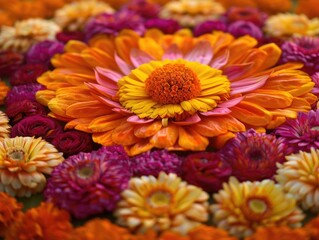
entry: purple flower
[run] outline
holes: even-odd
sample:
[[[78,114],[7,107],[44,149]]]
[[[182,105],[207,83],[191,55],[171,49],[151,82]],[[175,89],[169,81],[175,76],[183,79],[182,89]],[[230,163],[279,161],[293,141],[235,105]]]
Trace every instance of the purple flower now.
[[[298,153],[300,151],[310,151],[311,147],[319,148],[319,109],[315,111],[312,110],[307,113],[299,112],[297,119],[289,119],[275,130],[275,134],[284,138],[289,145],[294,148],[294,153]]]
[[[152,28],[156,28],[162,31],[163,33],[168,34],[172,34],[174,33],[181,28],[181,27],[177,21],[170,19],[165,19],[153,18],[155,19],[150,19],[145,22],[145,27],[148,29]]]
[[[290,154],[292,150],[288,145],[283,138],[276,138],[276,136],[264,133],[257,133],[255,130],[251,129],[245,132],[237,133],[236,137],[228,141],[221,151],[221,155],[223,160],[229,163],[232,168],[232,175],[241,181],[259,181],[265,179],[272,178],[276,172],[277,168],[277,163],[283,163],[285,160],[285,156]]]
[[[245,35],[249,35],[255,38],[260,42],[263,40],[263,35],[262,31],[258,26],[251,22],[245,21],[240,20],[232,23],[228,25],[227,31],[233,35],[237,38]]]
[[[103,13],[96,16],[89,20],[85,26],[85,39],[88,40],[97,34],[108,34],[117,35],[121,30],[126,29],[132,29],[140,35],[144,33],[145,29],[143,22],[144,21],[142,17],[133,12],[127,11],[121,11],[114,14]]]
[[[157,17],[160,10],[160,6],[159,5],[146,0],[131,0],[127,5],[122,8],[122,12],[124,10],[128,10],[137,14],[147,19],[151,18],[155,18]]]
[[[222,184],[227,181],[230,176],[232,172],[231,166],[226,162],[222,160],[219,153],[207,152],[201,152],[197,153],[189,154],[184,161],[182,167],[182,175],[183,179],[189,183],[200,187],[207,192],[211,193],[216,192],[222,188]]]
[[[305,36],[306,37],[294,38],[289,41],[284,42],[281,46],[282,52],[282,57],[281,61],[284,63],[289,62],[299,62],[304,64],[303,70],[309,74],[313,74],[319,71],[319,38],[315,37],[311,37]]]
[[[13,126],[11,132],[11,137],[22,136],[28,136],[41,137],[47,141],[50,142],[59,134],[63,131],[61,126],[56,120],[46,116],[38,115],[32,115],[34,116],[30,116],[26,117]]]
[[[127,188],[131,175],[130,171],[118,161],[117,156],[113,155],[111,151],[102,151],[87,153],[81,153],[70,157],[63,162],[54,169],[48,181],[44,194],[46,200],[68,211],[77,218],[85,218],[92,215],[114,210],[121,197],[120,195],[123,190]]]
[[[208,33],[210,33],[215,30],[220,31],[226,31],[226,25],[223,21],[219,20],[209,20],[211,21],[206,21],[199,24],[195,27],[193,33],[194,31],[194,36],[197,36],[195,37]]]
[[[47,65],[45,66],[50,66],[50,61],[53,56],[58,53],[62,53],[64,48],[64,44],[57,41],[47,40],[35,44],[30,48],[26,54],[26,59],[27,63],[41,63]]]
[[[312,80],[315,84],[315,85],[311,92],[317,96],[318,98],[319,96],[319,72],[317,72],[311,76]]]
[[[157,177],[161,171],[168,173],[175,173],[180,176],[180,171],[182,160],[182,158],[173,153],[171,153],[166,150],[156,150],[154,152],[149,151],[134,157],[131,160],[131,166],[134,176],[145,176],[152,175]]]
[[[13,86],[22,85],[24,84],[37,83],[37,78],[42,75],[42,74],[48,70],[48,67],[45,65],[41,63],[30,63],[28,64],[23,65],[18,69],[17,69],[10,79],[10,84]]]
[[[59,133],[51,142],[61,153],[62,151],[65,158],[79,153],[82,152],[88,152],[92,151],[93,147],[93,143],[92,139],[91,134],[86,133],[77,131],[75,130],[70,130],[72,131],[63,132]]]
[[[8,106],[5,111],[6,111],[7,116],[11,119],[11,122],[13,125],[28,116],[37,115],[46,115],[46,110],[44,106],[39,103],[35,101],[27,100],[22,100],[24,101],[15,102]]]
[[[0,54],[0,75],[1,77],[10,76],[22,65],[24,58],[24,57],[22,54],[11,51],[1,51]]]
[[[27,84],[16,86],[15,86],[11,89],[7,95],[6,102],[6,107],[8,107],[12,104],[20,101],[27,100],[36,101],[35,99],[35,95],[37,91],[45,89],[43,88],[45,87],[40,84],[34,83],[30,83],[32,84]]]

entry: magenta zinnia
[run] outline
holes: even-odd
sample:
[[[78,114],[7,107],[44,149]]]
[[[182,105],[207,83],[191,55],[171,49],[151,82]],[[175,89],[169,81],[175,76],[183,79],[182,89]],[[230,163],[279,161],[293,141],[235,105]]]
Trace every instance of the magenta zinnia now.
[[[300,70],[301,65],[292,63],[275,67],[281,53],[280,49],[273,43],[256,48],[256,40],[248,36],[235,39],[229,34],[218,32],[194,38],[189,30],[182,30],[173,35],[166,35],[157,30],[148,30],[143,37],[127,29],[116,37],[106,36],[98,36],[90,41],[89,45],[80,42],[72,41],[65,48],[67,52],[52,59],[55,69],[43,75],[37,80],[48,88],[37,93],[37,100],[50,108],[52,116],[67,122],[66,128],[73,128],[91,133],[95,142],[105,145],[121,144],[131,156],[156,148],[165,148],[171,150],[187,150],[198,151],[205,150],[210,142],[219,147],[227,140],[234,136],[234,132],[244,131],[252,126],[267,129],[272,129],[285,122],[286,118],[295,118],[298,111],[309,111],[317,98],[310,92],[314,85],[309,76]]]
[[[55,168],[44,192],[46,200],[52,202],[56,205],[68,211],[77,218],[83,218],[106,211],[112,211],[115,207],[117,202],[120,198],[120,193],[127,187],[131,174],[128,168],[127,168],[120,163],[121,159],[117,159],[116,156],[106,150],[101,150],[97,152],[81,153],[70,157],[62,164]]]
[[[294,153],[299,152],[299,150],[306,151],[310,151],[311,147],[318,148],[319,146],[319,130],[318,132],[319,124],[319,110],[314,111],[312,110],[307,113],[299,113],[297,119],[291,119],[276,129],[275,133],[279,136],[283,137],[291,147],[293,147]]]
[[[283,138],[277,138],[273,135],[262,133],[257,133],[255,130],[251,129],[246,132],[238,133],[235,138],[231,139],[222,150],[222,159],[230,164],[233,170],[232,175],[241,181],[249,180],[254,181],[272,178],[275,173],[277,168],[276,164],[281,163],[285,161],[285,156],[291,153],[291,150],[285,142]]]

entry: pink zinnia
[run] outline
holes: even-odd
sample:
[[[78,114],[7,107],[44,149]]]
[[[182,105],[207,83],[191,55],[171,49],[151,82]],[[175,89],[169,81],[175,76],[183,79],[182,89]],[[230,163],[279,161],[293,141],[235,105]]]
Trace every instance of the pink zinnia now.
[[[288,146],[283,138],[276,138],[276,136],[264,133],[257,133],[255,130],[251,129],[245,132],[238,133],[235,138],[231,139],[222,150],[222,159],[229,163],[233,170],[232,175],[241,181],[259,181],[266,179],[273,178],[273,177],[277,169],[276,163],[281,163],[285,161],[285,156],[291,153],[291,150]]]
[[[275,130],[276,135],[283,137],[290,146],[294,148],[294,154],[300,151],[305,151],[309,152],[312,146],[316,149],[319,148],[319,110],[314,111],[312,110],[307,113],[301,112],[297,115],[299,116],[295,119],[290,119],[280,126]]]
[[[129,169],[122,164],[120,160],[114,155],[108,151],[102,151],[87,153],[82,153],[70,157],[55,168],[50,177],[44,193],[46,200],[68,211],[77,218],[85,218],[92,215],[102,213],[106,211],[111,211],[115,208],[116,204],[121,197],[120,194],[128,185],[131,175]]]

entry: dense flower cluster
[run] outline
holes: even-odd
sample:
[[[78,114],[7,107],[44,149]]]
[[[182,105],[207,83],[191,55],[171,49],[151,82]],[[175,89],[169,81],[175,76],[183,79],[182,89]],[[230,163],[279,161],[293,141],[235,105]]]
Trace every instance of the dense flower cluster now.
[[[166,0],[0,0],[0,239],[130,240],[314,240],[319,239],[319,90],[319,8],[315,0]]]

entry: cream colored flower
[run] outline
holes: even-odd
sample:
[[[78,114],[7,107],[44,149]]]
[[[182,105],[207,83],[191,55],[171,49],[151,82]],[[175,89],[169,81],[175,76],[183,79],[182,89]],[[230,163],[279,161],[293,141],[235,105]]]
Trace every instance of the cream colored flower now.
[[[216,202],[210,207],[213,214],[213,220],[217,227],[225,229],[231,234],[239,238],[251,235],[258,227],[267,226],[280,226],[299,227],[304,217],[301,211],[296,205],[296,200],[292,195],[286,194],[281,186],[268,179],[260,182],[245,182],[239,183],[237,179],[231,176],[229,183],[224,183],[223,189],[213,196]]]
[[[46,40],[54,40],[56,33],[60,32],[60,27],[52,21],[41,19],[26,19],[28,20],[17,21],[13,27],[5,26],[1,26],[0,37],[0,50],[11,50],[21,52],[26,52],[31,45],[38,42]]]
[[[11,128],[11,126],[9,124],[9,119],[8,117],[4,112],[0,111],[0,141],[1,141],[5,138],[9,137],[10,132]]]
[[[101,13],[113,13],[114,9],[106,3],[98,1],[92,0],[83,0],[78,2],[73,2],[64,6],[63,8],[58,9],[55,13],[54,17],[54,21],[62,28],[71,31],[81,30],[84,26],[88,19]]]
[[[54,146],[39,138],[36,139],[32,137],[17,137],[13,138],[5,138],[0,144],[0,191],[6,192],[11,195],[20,197],[25,196],[29,197],[31,194],[42,191],[46,183],[46,179],[44,174],[50,174],[55,166],[61,163],[64,159],[61,152],[60,154]]]
[[[266,20],[264,30],[269,36],[278,37],[306,36],[314,36],[319,34],[319,18],[308,19],[308,17],[304,15],[300,15],[291,13],[282,13],[275,15],[271,16]]]
[[[160,17],[166,18],[173,19],[177,21],[183,26],[194,26],[204,21],[215,19],[225,12],[225,10],[221,4],[212,0],[181,0],[175,1],[170,2],[163,6],[162,10],[160,13]]]
[[[159,232],[166,230],[170,230],[182,233],[186,233],[191,229],[208,220],[208,195],[199,188],[182,181],[176,174],[168,174],[161,172],[157,178],[150,176],[143,176],[140,178],[132,178],[129,184],[129,188],[123,191],[122,195],[123,199],[118,204],[115,215],[118,219],[118,223],[138,232],[144,232],[150,229]]]
[[[301,151],[297,154],[292,154],[286,157],[287,161],[282,164],[278,164],[279,169],[277,170],[277,174],[275,177],[279,184],[282,185],[285,191],[294,195],[300,203],[302,208],[306,210],[312,209],[311,210],[319,213],[319,149],[311,148],[311,152],[309,153]]]

